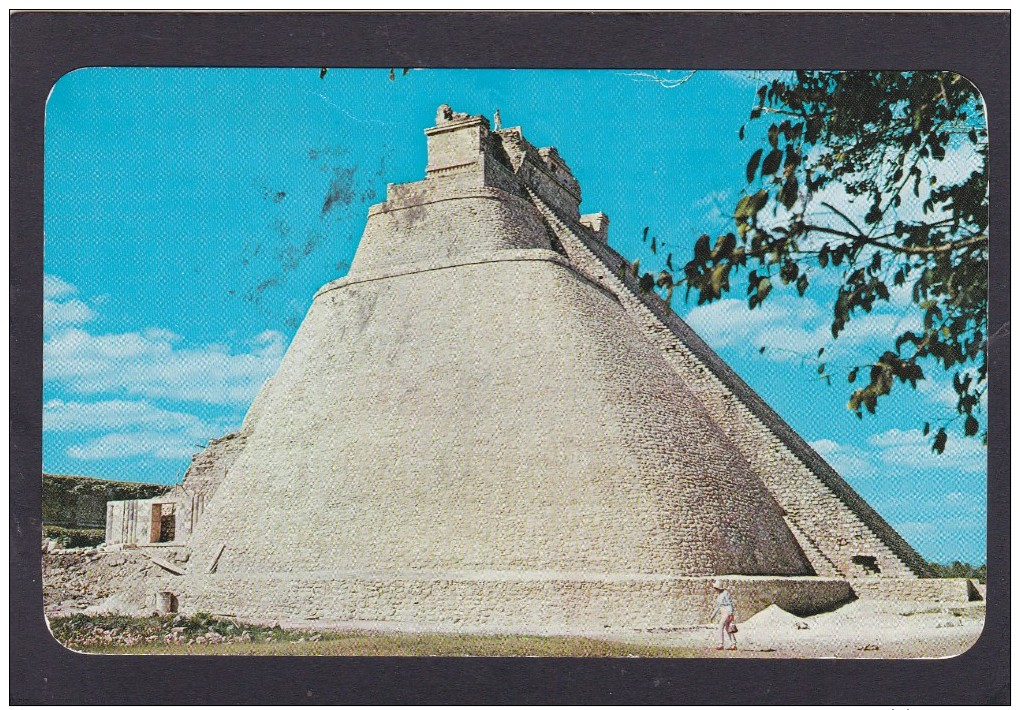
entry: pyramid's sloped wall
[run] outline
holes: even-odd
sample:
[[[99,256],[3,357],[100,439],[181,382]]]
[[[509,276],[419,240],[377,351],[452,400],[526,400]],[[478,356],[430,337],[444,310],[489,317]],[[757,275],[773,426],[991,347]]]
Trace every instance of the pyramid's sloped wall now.
[[[571,224],[549,211],[546,216],[555,224],[572,262],[614,291],[637,323],[671,363],[710,414],[739,449],[787,515],[787,520],[818,574],[863,577],[872,572],[852,560],[855,555],[874,556],[883,576],[912,577],[929,573],[923,559],[806,444],[675,315],[655,295],[641,296],[622,274],[625,263],[619,255],[593,237],[585,235],[585,227]]]
[[[713,618],[715,593],[708,578],[574,578],[429,576],[377,579],[357,576],[297,580],[280,575],[273,579],[232,577],[226,580],[200,579],[181,599],[181,610],[187,614],[206,609],[239,609],[248,619],[316,619],[347,623],[355,627],[384,629],[502,633],[602,633],[609,629],[664,630],[708,624]],[[806,577],[756,577],[728,578],[727,587],[738,601],[736,620],[740,622],[773,604],[793,613],[805,615],[829,611],[855,598],[847,580]],[[247,600],[242,611],[237,600]]]
[[[262,415],[246,447],[222,485],[196,541],[192,568],[201,575],[225,543],[215,573],[195,583],[209,590],[232,579],[263,579],[268,595],[274,575],[305,581],[348,575],[384,580],[398,573],[518,571],[595,575],[811,574],[811,570],[768,493],[685,388],[612,297],[573,272],[556,254],[546,251],[548,261],[494,261],[359,282],[320,292],[273,380]]]
[[[352,275],[394,266],[452,259],[468,255],[507,249],[549,248],[550,244],[544,225],[534,207],[527,201],[497,189],[481,187],[469,190],[453,189],[440,179],[431,179],[415,184],[423,187],[399,200],[390,201],[373,207],[351,270]]]

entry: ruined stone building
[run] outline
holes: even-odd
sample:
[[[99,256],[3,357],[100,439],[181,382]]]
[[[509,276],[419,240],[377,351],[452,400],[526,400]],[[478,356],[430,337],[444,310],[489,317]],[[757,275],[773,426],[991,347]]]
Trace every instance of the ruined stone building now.
[[[607,245],[608,216],[578,213],[582,190],[555,148],[534,148],[517,127],[492,132],[486,118],[455,113],[443,105],[427,134],[428,164],[420,182],[388,185],[386,201],[372,207],[352,268],[345,277],[321,286],[276,375],[263,386],[238,433],[214,443],[195,461],[177,498],[111,505],[111,542],[186,546],[180,573],[159,580],[179,598],[180,609],[263,619],[317,619],[436,628],[545,630],[668,627],[704,621],[709,577],[729,576],[745,616],[773,602],[798,613],[826,609],[868,589],[902,590],[934,581],[923,559],[655,294],[641,291],[625,260]],[[181,539],[158,538],[169,504]],[[128,533],[124,515],[135,515],[137,531]]]

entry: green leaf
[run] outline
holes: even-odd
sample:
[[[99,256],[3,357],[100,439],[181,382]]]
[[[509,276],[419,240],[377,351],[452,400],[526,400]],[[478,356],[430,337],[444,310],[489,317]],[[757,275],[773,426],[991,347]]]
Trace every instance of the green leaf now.
[[[728,290],[728,273],[730,269],[730,264],[725,263],[717,265],[713,270],[710,279],[710,283],[713,295],[718,298],[721,294],[723,290]]]
[[[763,354],[765,352],[766,348],[767,347],[763,346],[759,348],[759,354]]]
[[[787,209],[791,209],[796,202],[798,195],[798,181],[794,175],[790,175],[783,184],[779,196],[779,200]]]
[[[795,261],[790,260],[783,263],[783,264],[780,270],[780,276],[784,285],[796,281],[799,274],[799,268]]]
[[[694,261],[701,263],[707,261],[711,256],[710,245],[709,247],[710,237],[706,234],[702,234],[695,243],[694,250]]]
[[[767,277],[765,277],[760,279],[757,285],[757,294],[759,301],[764,300],[772,289],[772,285],[771,280]]]
[[[736,245],[736,239],[735,235],[731,233],[719,236],[711,254],[713,259],[719,260],[728,258],[732,253]]]
[[[751,196],[746,196],[746,195],[740,199],[737,204],[734,211],[734,218],[736,222],[741,222],[753,214],[750,208],[751,204]]]
[[[929,422],[925,422],[922,432],[923,436],[927,437],[930,431],[930,424]]]
[[[848,383],[853,383],[856,379],[860,368],[855,367],[849,371],[848,376]]]
[[[965,436],[973,436],[978,433],[979,428],[979,424],[976,418],[971,415],[968,415],[965,420],[964,427]]]
[[[762,164],[761,173],[763,177],[765,176],[774,174],[779,168],[782,160],[782,152],[778,149],[774,149],[766,156]]]
[[[764,150],[759,148],[752,155],[746,167],[746,174],[747,182],[752,182],[757,170]]]
[[[768,190],[761,190],[750,197],[750,209],[753,215],[755,215],[764,207],[768,200]]]
[[[933,442],[932,449],[936,454],[943,454],[948,437],[948,436],[944,428],[940,428],[935,437]]]
[[[809,284],[807,277],[803,273],[798,277],[796,285],[799,296],[803,296],[807,289]]]

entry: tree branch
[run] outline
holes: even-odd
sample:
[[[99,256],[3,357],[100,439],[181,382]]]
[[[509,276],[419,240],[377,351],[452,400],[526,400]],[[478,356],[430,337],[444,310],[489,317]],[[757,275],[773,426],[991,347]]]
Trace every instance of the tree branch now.
[[[928,255],[946,253],[987,243],[988,239],[987,235],[981,235],[966,239],[928,247],[918,246],[905,247],[883,241],[879,238],[849,233],[845,231],[818,225],[813,225],[805,223],[804,228],[808,231],[815,231],[842,237],[857,242],[863,243],[897,253],[915,255]]]

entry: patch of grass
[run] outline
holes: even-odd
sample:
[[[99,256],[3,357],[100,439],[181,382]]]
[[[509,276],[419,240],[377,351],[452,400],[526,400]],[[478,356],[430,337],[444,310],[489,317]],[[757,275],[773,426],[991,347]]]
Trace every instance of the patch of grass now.
[[[69,528],[53,525],[44,525],[42,537],[58,540],[61,545],[66,548],[96,547],[105,541],[105,529],[87,529]]]
[[[690,657],[696,654],[689,649],[617,642],[574,636],[552,636],[410,633],[355,631],[340,632],[332,631],[291,630],[242,623],[205,614],[138,618],[119,616],[88,616],[80,614],[51,620],[51,629],[56,639],[73,650],[107,654],[193,654],[197,655],[342,656],[498,656],[623,657]]]

